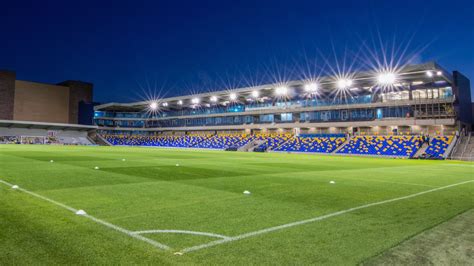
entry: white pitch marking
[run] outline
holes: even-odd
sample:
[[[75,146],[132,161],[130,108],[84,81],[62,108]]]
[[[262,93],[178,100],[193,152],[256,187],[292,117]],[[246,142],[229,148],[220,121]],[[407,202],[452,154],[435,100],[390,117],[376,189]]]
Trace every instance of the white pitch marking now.
[[[95,222],[122,233],[128,235],[128,236],[142,241],[150,244],[157,248],[164,250],[170,250],[170,247],[161,243],[155,241],[151,239],[144,237],[140,235],[137,235],[132,232],[128,230],[95,217],[87,214],[85,214],[80,217],[85,217]],[[18,188],[18,190],[51,203],[58,206],[68,210],[76,214],[79,210],[75,209],[71,207],[33,192],[22,188]],[[7,182],[0,179],[0,183],[12,187],[13,185]]]
[[[230,237],[218,234],[203,232],[192,231],[184,230],[146,230],[142,231],[135,231],[131,233],[139,235],[142,234],[169,233],[184,234],[199,235],[212,237],[225,239],[229,239]]]
[[[264,229],[243,234],[231,237],[224,239],[213,241],[205,244],[194,246],[184,249],[180,252],[186,253],[199,250],[210,247],[227,243],[259,235],[281,230],[288,228],[306,224],[327,219],[333,217],[341,215],[363,209],[384,204],[417,197],[425,194],[430,193],[465,184],[474,182],[474,180],[466,181],[432,189],[401,197],[395,198],[351,208],[328,214],[304,220],[294,222],[277,226]]]

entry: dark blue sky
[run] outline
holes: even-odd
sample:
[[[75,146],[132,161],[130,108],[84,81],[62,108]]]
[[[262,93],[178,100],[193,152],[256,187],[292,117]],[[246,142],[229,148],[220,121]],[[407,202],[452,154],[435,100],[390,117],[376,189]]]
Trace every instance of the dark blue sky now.
[[[348,64],[356,62],[356,67],[367,52],[373,49],[373,40],[383,40],[384,46],[393,45],[407,49],[407,55],[416,54],[414,62],[435,60],[449,70],[458,70],[474,80],[474,1],[295,1],[121,1],[64,1],[3,1],[0,10],[1,39],[0,44],[0,69],[16,70],[18,79],[54,83],[68,79],[89,81],[95,83],[95,100],[103,102],[142,100],[147,92],[158,91],[167,96],[267,82],[277,79],[298,78],[302,72],[300,67],[310,65],[317,59],[317,66],[323,67],[328,61],[330,66],[346,58]]]

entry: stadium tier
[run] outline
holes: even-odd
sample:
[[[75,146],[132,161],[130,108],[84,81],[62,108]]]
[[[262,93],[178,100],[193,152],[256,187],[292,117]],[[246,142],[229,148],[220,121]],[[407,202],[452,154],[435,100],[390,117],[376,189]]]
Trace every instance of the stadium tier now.
[[[226,134],[204,135],[195,135],[171,136],[167,135],[157,136],[138,136],[108,135],[104,137],[113,145],[170,147],[189,148],[212,149],[226,149],[233,148],[237,150],[249,144],[254,151],[296,152],[311,153],[324,153],[328,154],[384,156],[410,158],[414,157],[421,148],[425,145],[424,158],[440,159],[445,158],[447,150],[453,139],[453,136],[436,136],[429,140],[423,136],[358,136],[348,137],[342,134],[307,135],[295,136],[289,133],[271,133],[251,135],[247,134]]]
[[[239,148],[243,146],[253,139],[252,136],[245,134],[217,134],[198,143],[191,147],[197,148],[220,149],[235,148]]]
[[[430,142],[425,152],[426,153],[428,157],[433,158],[439,159],[443,158],[447,150],[453,139],[453,137],[451,136],[435,136],[428,142]]]
[[[412,157],[422,145],[422,136],[357,136],[353,138],[336,153],[343,154],[370,155],[392,156]]]
[[[306,136],[308,137],[300,136],[295,137],[291,138],[286,142],[280,146],[273,150],[278,151],[283,151],[306,152],[327,153],[331,153],[335,150],[342,144],[345,142],[346,138],[338,136],[332,137],[316,137]]]

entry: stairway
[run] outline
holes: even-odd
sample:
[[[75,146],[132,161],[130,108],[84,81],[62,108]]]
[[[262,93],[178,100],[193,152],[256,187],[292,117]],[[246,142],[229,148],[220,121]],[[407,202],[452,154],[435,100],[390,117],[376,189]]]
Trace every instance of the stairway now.
[[[411,158],[418,158],[425,153],[426,149],[430,146],[426,143],[423,143],[422,145],[417,151]]]
[[[347,138],[345,142],[344,142],[340,145],[332,152],[331,153],[331,154],[335,154],[340,150],[346,145],[349,143],[352,138],[353,137],[348,137],[350,138]]]
[[[253,151],[255,148],[259,146],[265,142],[264,140],[252,139],[254,140],[250,141],[246,144],[238,149],[238,151],[242,151],[249,152]]]
[[[457,142],[450,157],[450,159],[459,160],[474,161],[474,138],[472,137],[473,133],[472,132],[468,134],[470,135],[465,136],[461,136]]]

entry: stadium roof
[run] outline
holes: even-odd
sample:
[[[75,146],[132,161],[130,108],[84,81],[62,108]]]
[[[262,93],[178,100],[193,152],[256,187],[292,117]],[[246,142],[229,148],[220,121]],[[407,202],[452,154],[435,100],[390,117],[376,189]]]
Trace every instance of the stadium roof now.
[[[73,124],[51,123],[28,121],[3,120],[0,120],[0,127],[15,128],[39,129],[54,130],[68,130],[85,131],[94,130],[98,128],[97,126],[83,125]]]
[[[193,95],[189,95],[150,100],[128,103],[116,103],[114,102],[95,106],[95,110],[100,110],[105,111],[109,110],[118,111],[142,111],[148,109],[151,103],[155,103],[162,111],[187,108],[196,105],[202,106],[208,104],[225,106],[231,102],[247,102],[256,96],[252,93],[258,94],[258,98],[275,98],[275,90],[281,89],[292,88],[303,91],[305,85],[313,81],[307,80],[295,80],[290,82],[267,84],[263,85],[226,90],[207,92]],[[399,78],[399,83],[405,83],[407,82],[432,80],[434,78],[452,83],[452,77],[450,73],[434,62],[423,63],[425,64],[408,65],[398,70],[396,74]],[[324,91],[329,91],[333,90],[338,86],[342,79],[349,80],[355,84],[350,88],[372,88],[377,82],[377,72],[373,71],[363,71],[361,72],[346,73],[343,77],[331,76],[324,76],[317,79],[318,89]],[[431,71],[438,74],[432,78],[426,75]]]

